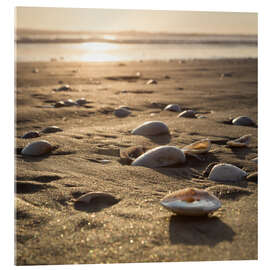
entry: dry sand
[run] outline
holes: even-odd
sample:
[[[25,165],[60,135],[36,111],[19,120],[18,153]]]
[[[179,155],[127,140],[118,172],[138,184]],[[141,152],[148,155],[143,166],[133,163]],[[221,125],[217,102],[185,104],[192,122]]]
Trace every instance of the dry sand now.
[[[228,193],[221,197],[222,207],[208,217],[182,217],[173,214],[159,204],[160,199],[170,192],[186,187],[208,188],[220,184],[203,178],[203,172],[210,162],[224,162],[233,164],[251,173],[257,171],[257,165],[252,159],[257,156],[257,127],[234,126],[226,123],[230,118],[245,115],[257,122],[257,60],[247,59],[243,60],[198,60],[182,62],[174,61],[129,62],[125,63],[17,63],[16,94],[16,229],[16,265],[48,264],[75,264],[142,262],[165,262],[235,260],[254,260],[258,259],[257,236],[257,183],[245,180],[237,184],[228,185]],[[119,162],[119,151],[130,146],[139,145],[150,147],[167,144],[181,147],[207,137],[212,141],[211,151],[203,156],[201,161],[190,157],[185,164],[156,169],[124,165]],[[74,204],[73,200],[88,192],[104,192],[115,196],[119,201],[102,209],[97,206],[81,206]],[[171,132],[170,136],[147,137],[131,135],[131,130],[146,121],[159,120],[167,124]],[[19,152],[28,142],[45,139],[58,148],[48,155],[40,157],[24,157]],[[200,119],[177,118],[178,113],[162,110],[166,105],[177,102],[182,108],[195,110],[198,114],[207,117]],[[251,147],[235,150],[225,147],[226,141],[246,134],[252,134]],[[38,131],[53,125],[60,127],[62,132],[42,134],[40,138],[22,139],[22,135],[29,131]],[[84,106],[75,106],[60,108],[50,108],[56,101],[71,99],[75,100],[82,97],[90,101]],[[120,105],[129,106],[132,113],[124,118],[117,118],[112,111]],[[52,90],[64,84],[70,84],[71,91],[56,92]],[[157,79],[157,84],[145,84],[150,79]],[[109,160],[109,163],[100,163],[102,159]],[[141,76],[136,78],[136,72],[140,72]],[[222,77],[222,73],[232,73]],[[33,72],[34,67],[38,69],[37,73]]]

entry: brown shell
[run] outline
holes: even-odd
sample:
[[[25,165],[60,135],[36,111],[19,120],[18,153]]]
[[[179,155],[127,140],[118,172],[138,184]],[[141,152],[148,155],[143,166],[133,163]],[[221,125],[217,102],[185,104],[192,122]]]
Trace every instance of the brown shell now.
[[[120,151],[120,155],[121,161],[127,163],[127,164],[131,164],[136,158],[145,153],[148,149],[146,147],[142,146],[133,146],[125,149],[121,149]]]
[[[251,140],[251,136],[253,135],[249,134],[247,135],[245,135],[237,139],[229,141],[225,144],[229,145],[231,147],[244,147],[249,145],[247,144],[249,144]]]

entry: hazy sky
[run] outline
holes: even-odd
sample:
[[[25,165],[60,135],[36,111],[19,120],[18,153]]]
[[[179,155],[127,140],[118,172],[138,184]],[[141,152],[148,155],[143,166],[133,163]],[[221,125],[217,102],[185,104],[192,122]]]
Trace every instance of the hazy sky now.
[[[24,28],[56,30],[70,30],[93,31],[122,31],[129,30],[159,32],[158,31],[202,33],[232,33],[257,34],[257,13],[243,13],[229,12],[225,13],[217,12],[201,12],[179,11],[161,11],[139,10],[119,10],[79,8],[73,8],[19,7],[16,10],[16,26],[19,28]]]

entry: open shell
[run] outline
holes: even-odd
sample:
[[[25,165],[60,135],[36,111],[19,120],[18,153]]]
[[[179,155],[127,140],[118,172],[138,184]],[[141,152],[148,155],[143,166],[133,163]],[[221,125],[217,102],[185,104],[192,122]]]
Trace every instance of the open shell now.
[[[148,151],[141,155],[133,161],[131,165],[134,166],[142,166],[152,168],[156,168],[161,167],[168,166],[179,163],[184,163],[186,160],[184,152],[180,149],[174,146],[159,146]]]
[[[193,188],[185,188],[187,189],[182,189],[167,195],[160,201],[161,205],[167,209],[177,214],[183,215],[196,216],[206,215],[216,210],[221,207],[221,203],[217,197],[207,191],[201,189]]]
[[[182,151],[186,154],[200,154],[205,153],[209,151],[211,147],[211,141],[208,139],[205,139],[198,141],[186,146],[182,148]]]
[[[52,146],[51,145],[48,141],[42,140],[38,141],[37,141],[30,143],[24,147],[21,153],[22,155],[37,156],[43,155],[48,153],[52,150]]]
[[[243,180],[247,175],[247,173],[243,170],[231,164],[221,163],[216,165],[211,169],[211,170],[208,177],[211,180],[221,182],[235,182]]]
[[[154,135],[167,134],[169,133],[169,129],[167,125],[164,123],[160,121],[149,121],[147,122],[146,122],[134,129],[133,129],[131,133],[135,135],[139,135],[148,136]]]
[[[248,146],[251,140],[251,136],[253,135],[249,134],[247,135],[245,135],[237,139],[233,140],[227,142],[227,146],[228,145],[231,147],[244,147]]]

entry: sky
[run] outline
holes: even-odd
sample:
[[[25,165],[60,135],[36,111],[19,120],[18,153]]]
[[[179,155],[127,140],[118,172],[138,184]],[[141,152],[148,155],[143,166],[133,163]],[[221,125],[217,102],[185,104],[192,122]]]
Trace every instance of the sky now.
[[[16,28],[24,28],[50,30],[93,31],[127,31],[132,30],[136,31],[159,32],[197,33],[255,34],[257,34],[257,30],[258,24],[257,19],[257,13],[223,12],[203,12],[179,11],[173,10],[169,11],[159,10],[133,10],[101,9],[79,8],[59,8],[37,7],[17,7],[15,12]]]

